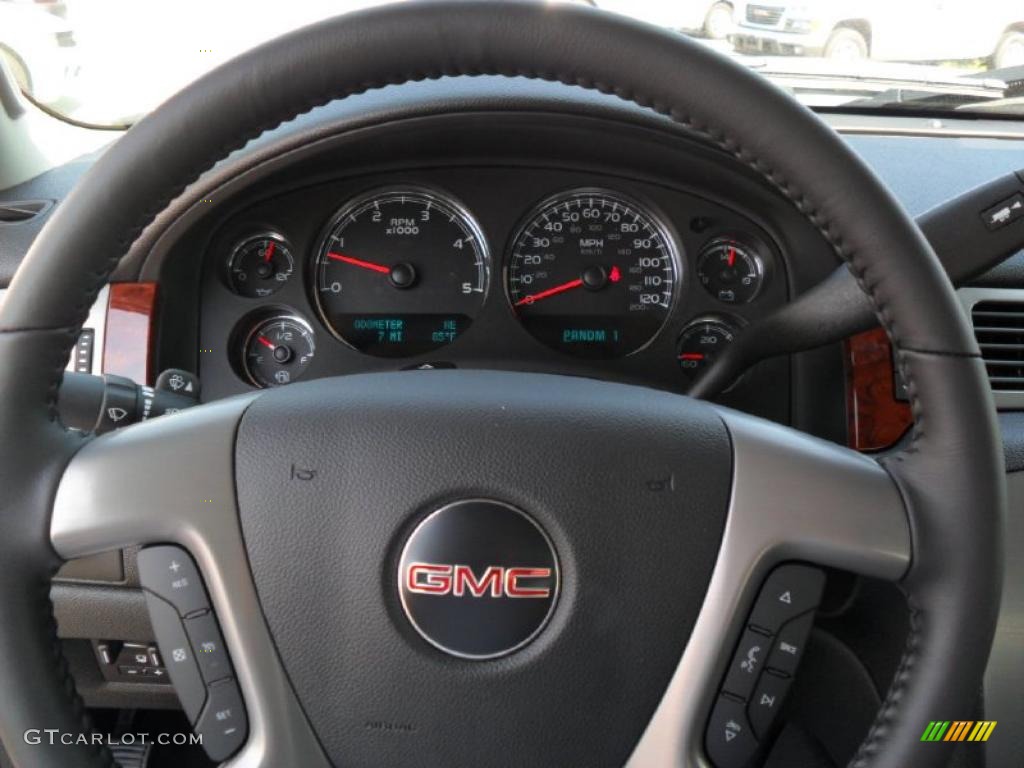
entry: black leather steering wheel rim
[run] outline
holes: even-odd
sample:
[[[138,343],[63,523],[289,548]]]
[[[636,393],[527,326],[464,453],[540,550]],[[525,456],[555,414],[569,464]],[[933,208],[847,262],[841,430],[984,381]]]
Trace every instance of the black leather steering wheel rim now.
[[[984,367],[948,280],[928,244],[887,190],[835,134],[804,108],[756,75],[684,38],[588,9],[527,3],[423,2],[406,7],[377,9],[322,23],[266,44],[208,74],[145,118],[101,157],[39,234],[0,308],[0,463],[0,597],[7,619],[0,627],[0,669],[6,693],[0,705],[0,733],[17,758],[35,765],[111,764],[109,753],[87,746],[27,751],[20,735],[29,728],[84,729],[83,710],[59,651],[47,591],[58,560],[49,539],[49,510],[64,467],[84,441],[58,424],[55,404],[64,362],[97,292],[148,222],[202,173],[261,132],[325,102],[386,85],[447,76],[487,74],[540,78],[607,92],[658,111],[710,139],[770,181],[822,232],[871,298],[907,380],[916,425],[908,447],[882,462],[901,488],[909,509],[915,559],[903,582],[913,614],[907,650],[881,712],[852,766],[891,766],[941,764],[943,754],[933,750],[925,759],[914,749],[924,724],[970,707],[982,675],[996,620],[1002,570],[1000,538],[1004,503],[1002,450]]]

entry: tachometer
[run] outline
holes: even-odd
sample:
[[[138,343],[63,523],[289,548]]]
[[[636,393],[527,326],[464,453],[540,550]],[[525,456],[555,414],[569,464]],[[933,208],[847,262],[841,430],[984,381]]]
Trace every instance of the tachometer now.
[[[317,255],[315,293],[322,320],[335,336],[363,352],[386,357],[400,357],[426,352],[450,343],[468,328],[482,304],[488,287],[489,259],[485,240],[476,222],[455,200],[434,191],[418,188],[390,188],[375,191],[350,202],[333,218]]]
[[[514,242],[506,273],[507,293],[523,326],[537,339],[554,348],[580,357],[611,358],[627,355],[647,345],[659,333],[672,307],[679,270],[677,250],[666,228],[650,209],[617,193],[596,189],[579,189],[545,200],[531,213]]]

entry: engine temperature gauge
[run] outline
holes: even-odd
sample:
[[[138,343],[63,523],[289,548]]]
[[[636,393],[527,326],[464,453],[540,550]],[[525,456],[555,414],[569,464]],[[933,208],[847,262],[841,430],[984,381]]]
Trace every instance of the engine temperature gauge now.
[[[684,328],[677,343],[677,353],[678,363],[683,374],[692,380],[716,359],[734,339],[737,331],[733,325],[716,317],[706,317],[694,321]]]
[[[299,378],[309,366],[315,354],[315,341],[313,331],[305,321],[293,315],[279,315],[264,320],[256,324],[245,338],[242,362],[245,374],[254,385],[261,387],[272,387],[288,384]]]
[[[714,239],[704,247],[698,257],[698,278],[710,294],[722,302],[732,304],[741,304],[751,302],[760,291],[764,281],[764,264],[754,247],[729,237]]]
[[[290,250],[282,237],[271,232],[250,237],[237,244],[233,250],[228,265],[228,277],[232,290],[242,296],[252,298],[269,296],[283,286],[291,277],[294,267],[294,263]]]

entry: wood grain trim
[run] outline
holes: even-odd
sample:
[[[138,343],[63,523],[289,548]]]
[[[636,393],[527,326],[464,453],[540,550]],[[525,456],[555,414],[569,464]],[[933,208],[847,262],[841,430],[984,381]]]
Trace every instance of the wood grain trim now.
[[[852,337],[845,342],[847,391],[848,445],[860,451],[874,451],[883,449],[895,444],[911,425],[912,419],[909,405],[895,398],[895,374],[891,344],[884,331],[878,328]]]
[[[140,384],[152,384],[152,355],[157,289],[156,282],[140,283],[111,283],[107,310],[102,369],[104,373],[124,376]]]

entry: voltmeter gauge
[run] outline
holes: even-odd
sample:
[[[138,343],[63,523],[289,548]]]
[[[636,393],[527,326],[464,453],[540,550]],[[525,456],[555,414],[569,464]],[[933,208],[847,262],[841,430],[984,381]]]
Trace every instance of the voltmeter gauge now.
[[[290,279],[294,269],[294,262],[290,250],[282,236],[271,233],[265,233],[246,238],[234,247],[228,265],[228,278],[231,288],[239,295],[252,298],[266,297],[274,293]]]
[[[265,388],[286,385],[300,378],[312,361],[315,354],[315,339],[311,327],[301,318],[291,315],[279,315],[265,319],[253,326],[245,338],[242,360],[244,372],[253,385]]]
[[[711,241],[700,252],[697,263],[698,279],[708,292],[721,302],[731,304],[743,304],[752,301],[760,291],[765,279],[764,264],[756,248],[742,241],[729,237],[722,237]]]
[[[736,327],[730,323],[716,317],[706,317],[694,321],[684,328],[677,341],[677,358],[680,369],[687,378],[694,380],[701,371],[711,365],[714,361],[733,341],[737,332]]]

